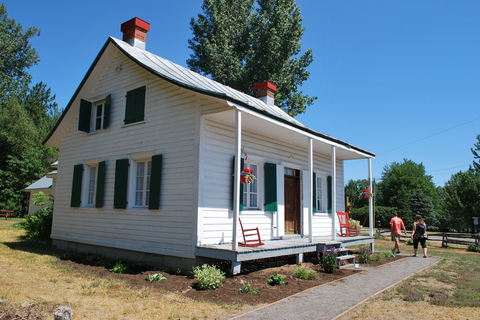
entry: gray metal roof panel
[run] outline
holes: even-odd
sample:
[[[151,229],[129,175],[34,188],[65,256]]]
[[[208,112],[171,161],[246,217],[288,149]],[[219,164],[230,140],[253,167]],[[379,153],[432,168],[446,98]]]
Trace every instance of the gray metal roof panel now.
[[[45,176],[33,183],[25,189],[27,191],[41,189],[47,189],[52,188],[52,178],[49,178]]]

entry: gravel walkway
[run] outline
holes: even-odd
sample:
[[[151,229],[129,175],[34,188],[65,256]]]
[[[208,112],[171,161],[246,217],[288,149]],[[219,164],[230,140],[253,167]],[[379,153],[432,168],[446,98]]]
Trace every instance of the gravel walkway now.
[[[353,275],[345,279],[314,288],[308,290],[298,294],[271,304],[240,315],[234,316],[228,319],[280,320],[299,319],[337,319],[355,307],[396,284],[411,276],[415,273],[432,266],[437,263],[440,259],[430,257],[426,258],[410,256],[379,267],[361,267],[363,272]]]

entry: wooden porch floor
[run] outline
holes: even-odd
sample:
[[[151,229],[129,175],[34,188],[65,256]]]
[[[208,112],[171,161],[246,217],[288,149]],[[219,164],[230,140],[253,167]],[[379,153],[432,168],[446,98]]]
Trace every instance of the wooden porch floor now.
[[[342,247],[353,246],[361,244],[370,244],[373,250],[374,237],[366,236],[344,237],[337,237],[334,242],[329,235],[328,237],[314,237],[311,243],[308,238],[292,237],[275,240],[263,240],[264,245],[256,247],[243,247],[239,246],[237,251],[232,250],[232,244],[229,243],[217,245],[205,245],[196,247],[196,255],[199,257],[230,261],[232,262],[232,272],[235,274],[239,272],[241,262],[244,261],[268,258],[290,255],[297,255],[297,261],[302,263],[303,253],[314,252],[320,252],[326,247]]]

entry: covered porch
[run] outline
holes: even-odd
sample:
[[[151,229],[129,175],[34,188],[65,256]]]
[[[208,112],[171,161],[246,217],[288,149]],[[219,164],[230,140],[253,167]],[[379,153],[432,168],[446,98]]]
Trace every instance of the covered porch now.
[[[270,240],[263,240],[264,245],[255,247],[245,247],[239,246],[234,250],[231,243],[227,243],[215,245],[204,245],[196,247],[196,257],[203,258],[214,259],[224,261],[231,261],[231,274],[239,274],[241,271],[241,263],[245,261],[277,257],[289,255],[295,255],[298,264],[303,263],[303,254],[313,252],[320,252],[325,248],[342,248],[364,244],[369,244],[373,251],[374,236],[364,236],[360,235],[351,237],[338,237],[333,241],[331,236],[319,237],[313,237],[313,242],[311,238],[299,237],[287,237],[282,239]]]

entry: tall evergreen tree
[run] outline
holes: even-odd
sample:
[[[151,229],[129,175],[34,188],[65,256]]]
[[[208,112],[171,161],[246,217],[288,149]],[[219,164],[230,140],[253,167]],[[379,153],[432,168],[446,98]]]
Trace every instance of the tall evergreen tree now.
[[[475,148],[471,148],[471,151],[474,156],[473,167],[473,168],[477,174],[480,174],[480,135],[477,135],[476,140],[477,138],[477,142],[474,145]]]
[[[5,4],[0,4],[0,137],[0,200],[0,206],[5,209],[17,209],[25,207],[27,200],[24,196],[24,188],[46,173],[51,163],[57,159],[59,153],[56,149],[42,146],[42,142],[53,127],[60,116],[55,99],[51,94],[51,90],[42,82],[30,87],[32,77],[28,72],[28,68],[38,63],[39,58],[35,50],[29,42],[32,37],[39,35],[39,29],[32,27],[28,28],[24,33],[21,24],[16,24],[14,20],[8,18]]]
[[[270,81],[276,85],[275,103],[292,116],[305,113],[307,106],[311,105],[316,98],[304,94],[298,89],[309,77],[309,73],[306,69],[313,61],[313,55],[311,49],[299,56],[301,47],[300,43],[304,30],[299,6],[292,0],[213,0],[204,0],[202,6],[203,14],[199,14],[196,21],[193,17],[190,24],[194,37],[189,40],[189,47],[193,52],[187,62],[188,66],[194,71],[206,75],[219,82],[246,93],[253,95],[253,84],[265,81]]]
[[[16,24],[14,20],[8,18],[6,6],[2,3],[0,6],[0,94],[0,108],[3,109],[2,101],[5,101],[8,96],[21,94],[26,91],[31,81],[31,76],[26,70],[39,62],[39,57],[35,49],[31,46],[30,41],[32,37],[40,35],[40,30],[34,27],[29,27],[24,33],[21,24]]]

